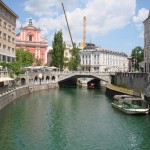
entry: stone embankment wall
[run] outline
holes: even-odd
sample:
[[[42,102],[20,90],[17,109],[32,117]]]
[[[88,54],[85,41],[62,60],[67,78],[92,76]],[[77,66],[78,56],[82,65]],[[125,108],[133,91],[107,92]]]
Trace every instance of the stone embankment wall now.
[[[26,95],[24,94],[29,94],[29,93],[41,90],[53,88],[57,88],[58,86],[58,84],[56,83],[51,84],[53,83],[49,84],[44,84],[40,85],[26,86],[18,87],[11,90],[3,93],[1,94],[0,95],[0,110],[2,109],[13,101],[21,96]]]
[[[144,90],[147,86],[150,80],[150,75],[146,73],[117,73],[115,76],[112,84],[122,87],[129,89],[133,89],[138,90],[142,92],[144,92]]]

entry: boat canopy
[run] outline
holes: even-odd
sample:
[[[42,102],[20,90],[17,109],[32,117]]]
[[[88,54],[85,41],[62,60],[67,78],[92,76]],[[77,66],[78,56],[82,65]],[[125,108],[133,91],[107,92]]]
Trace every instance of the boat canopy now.
[[[123,101],[124,103],[131,104],[135,102],[139,102],[144,101],[142,98],[134,97],[130,98],[125,98]]]
[[[116,101],[117,100],[128,98],[132,98],[134,96],[128,95],[116,95],[113,97]]]

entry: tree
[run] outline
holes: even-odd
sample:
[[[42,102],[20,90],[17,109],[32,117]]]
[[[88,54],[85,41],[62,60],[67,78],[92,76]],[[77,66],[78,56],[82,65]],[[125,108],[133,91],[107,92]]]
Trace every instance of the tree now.
[[[16,52],[16,61],[12,62],[1,62],[0,65],[4,67],[7,67],[8,68],[8,72],[11,77],[13,77],[14,74],[18,76],[20,73],[24,73],[26,71],[21,68],[23,66],[28,66],[32,65],[32,64],[34,61],[34,57],[29,51],[25,51],[21,48],[22,49],[17,49]]]
[[[139,70],[139,63],[143,61],[144,59],[144,49],[142,47],[138,46],[133,49],[131,54],[132,60],[134,64],[136,70]]]
[[[16,61],[20,63],[20,66],[29,66],[33,64],[34,60],[34,56],[32,55],[33,54],[28,51],[29,50],[24,50],[23,48],[19,48],[21,49],[17,49],[16,52]]]
[[[72,57],[68,64],[69,71],[70,70],[78,70],[78,69],[80,65],[80,59],[79,50],[76,46],[76,44],[74,44],[72,51]]]
[[[52,49],[53,47],[52,54],[52,65],[56,67],[60,68],[60,70],[63,70],[64,62],[64,55],[65,43],[63,42],[62,31],[58,31],[56,34],[55,32],[54,39],[52,42]]]

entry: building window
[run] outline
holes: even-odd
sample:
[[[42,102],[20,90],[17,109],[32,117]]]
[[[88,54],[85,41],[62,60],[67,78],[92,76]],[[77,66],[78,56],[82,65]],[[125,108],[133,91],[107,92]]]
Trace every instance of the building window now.
[[[7,25],[7,24],[8,23],[4,22],[3,26],[6,30]]]
[[[0,38],[2,38],[2,32],[0,30]]]
[[[10,47],[8,47],[8,51],[10,52]]]
[[[12,43],[14,43],[15,42],[13,37],[12,39]]]
[[[16,34],[15,33],[15,28],[12,28],[12,33]]]
[[[8,38],[9,43],[11,38],[9,35]]]
[[[3,58],[2,58],[5,63],[6,61],[6,57],[7,56],[3,55]]]
[[[8,55],[7,58],[7,62],[11,62],[11,59]]]
[[[8,31],[11,31],[11,27],[12,26],[8,25]]]
[[[7,34],[3,33],[3,39],[6,40],[6,35]]]
[[[32,35],[29,35],[29,41],[32,41]]]

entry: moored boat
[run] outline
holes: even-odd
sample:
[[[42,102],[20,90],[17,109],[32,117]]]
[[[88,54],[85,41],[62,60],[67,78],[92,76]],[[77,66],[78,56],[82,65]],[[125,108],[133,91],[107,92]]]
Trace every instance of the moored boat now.
[[[94,89],[95,88],[95,84],[94,83],[90,83],[88,86],[88,89]]]
[[[145,107],[143,101],[144,103],[144,100],[140,98],[129,95],[116,95],[113,97],[114,101],[112,104],[112,106],[123,112],[127,114],[148,114],[149,110],[149,109]]]

